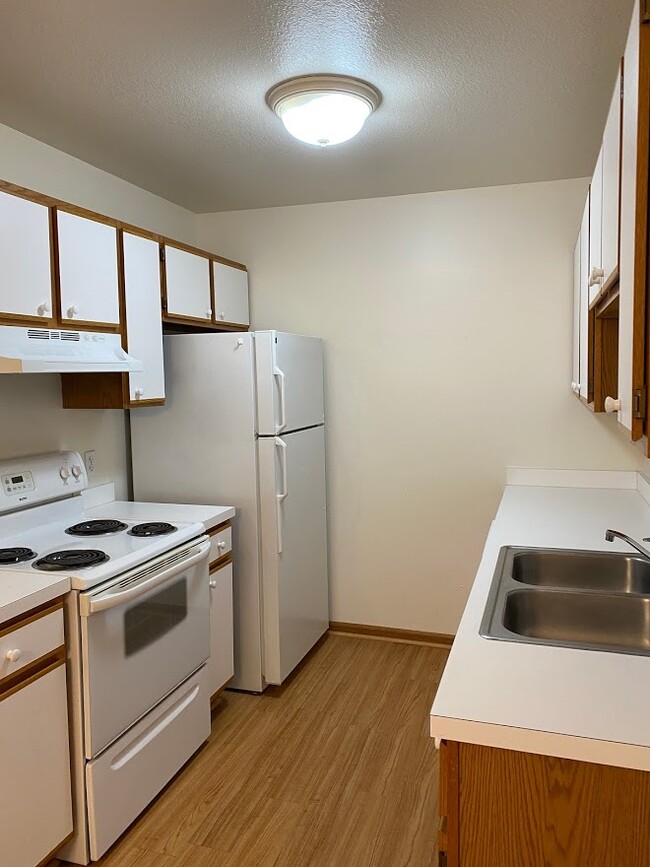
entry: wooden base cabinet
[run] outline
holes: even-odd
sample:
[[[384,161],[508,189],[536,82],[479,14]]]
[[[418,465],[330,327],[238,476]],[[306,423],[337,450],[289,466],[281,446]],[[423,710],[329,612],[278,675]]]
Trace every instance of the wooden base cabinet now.
[[[63,613],[61,603],[27,614],[15,623],[0,626],[0,766],[2,777],[0,792],[0,864],[7,867],[33,867],[47,861],[70,836],[73,831],[67,703]]]
[[[438,864],[442,867],[615,867],[648,867],[650,860],[650,773],[462,743],[442,742],[440,758],[440,818]]]

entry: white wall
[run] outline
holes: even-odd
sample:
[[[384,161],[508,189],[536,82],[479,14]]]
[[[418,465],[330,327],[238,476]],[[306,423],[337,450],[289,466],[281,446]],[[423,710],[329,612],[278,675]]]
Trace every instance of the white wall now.
[[[196,243],[196,216],[191,212],[5,126],[0,125],[0,178],[169,236],[191,243]],[[127,467],[125,413],[117,411],[61,410],[60,379],[57,375],[0,375],[0,459],[61,448],[84,450],[94,448],[97,452],[97,471],[94,484],[111,479],[117,481],[119,496],[127,493]]]
[[[250,266],[253,326],[322,335],[326,339],[332,619],[443,632],[455,631],[503,487],[505,466],[628,468],[642,465],[641,454],[625,441],[611,418],[594,417],[570,394],[572,253],[588,181],[573,180],[199,216],[199,242]]]

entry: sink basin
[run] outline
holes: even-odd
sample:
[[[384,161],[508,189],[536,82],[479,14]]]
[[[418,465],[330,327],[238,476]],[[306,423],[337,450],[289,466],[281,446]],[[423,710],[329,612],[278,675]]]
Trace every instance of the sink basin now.
[[[492,639],[619,652],[650,656],[650,562],[639,556],[607,552],[507,547],[501,550],[480,629],[480,635]]]
[[[552,587],[629,593],[650,594],[650,562],[639,556],[606,552],[543,550],[538,549],[518,550],[511,549],[513,553],[511,574],[513,579],[524,584]]]
[[[503,617],[503,628],[517,635],[556,645],[615,650],[650,655],[650,597],[552,591],[517,590],[506,595]]]

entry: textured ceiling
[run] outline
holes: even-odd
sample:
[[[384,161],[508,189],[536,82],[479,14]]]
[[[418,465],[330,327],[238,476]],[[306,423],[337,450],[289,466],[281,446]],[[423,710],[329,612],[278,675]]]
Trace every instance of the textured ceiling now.
[[[79,0],[0,0],[0,121],[198,212],[348,199],[589,175],[593,170],[633,0],[391,0],[112,0],[102,3]],[[369,80],[381,90],[384,102],[356,139],[325,151],[293,141],[264,103],[265,91],[280,79],[312,72],[348,73]]]

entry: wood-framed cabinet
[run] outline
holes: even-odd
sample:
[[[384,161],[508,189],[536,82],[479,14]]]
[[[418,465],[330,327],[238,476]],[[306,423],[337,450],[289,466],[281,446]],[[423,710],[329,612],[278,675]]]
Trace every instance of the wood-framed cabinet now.
[[[210,324],[213,320],[213,312],[211,278],[211,264],[208,256],[198,251],[194,251],[184,246],[176,245],[167,242],[162,245],[161,252],[164,272],[163,299],[164,318],[169,321],[180,320],[188,322],[200,322]]]
[[[636,0],[623,58],[611,100],[599,158],[589,192],[587,221],[583,218],[574,255],[574,337],[572,389],[594,412],[612,412],[633,441],[640,440],[650,429],[647,383],[650,360],[649,276],[648,269],[649,225],[648,219],[650,170],[650,18],[644,12],[640,0]],[[588,302],[586,308],[583,302],[586,280]]]
[[[211,547],[209,572],[211,653],[208,663],[208,680],[211,695],[213,699],[224,689],[234,676],[234,622],[233,589],[232,534],[232,526],[230,520],[210,530]]]
[[[645,867],[650,863],[650,833],[645,819],[650,813],[650,772],[641,771],[471,744],[442,741],[440,753],[440,818],[438,838],[438,864],[442,867],[537,867],[543,865],[562,867]]]
[[[214,320],[217,325],[227,325],[247,329],[249,325],[249,310],[248,273],[244,266],[226,260],[220,259],[212,261],[212,272]]]
[[[47,327],[54,321],[54,314],[51,231],[52,209],[42,204],[0,189],[0,261],[2,265],[2,279],[0,283],[0,324],[35,323]]]
[[[55,212],[58,268],[58,282],[61,324],[70,328],[112,328],[118,331],[121,323],[118,272],[118,228],[113,221],[87,216],[57,208]]]
[[[248,273],[243,265],[146,230],[104,216],[5,181],[0,181],[0,258],[3,268],[3,280],[0,286],[0,325],[120,333],[123,348],[144,365],[142,372],[61,374],[63,408],[128,409],[165,402],[163,331],[232,331],[248,329]]]
[[[55,600],[0,626],[0,757],[3,791],[0,814],[0,847],[2,863],[14,867],[30,867],[46,863],[72,835],[73,827],[64,634],[63,604]]]

